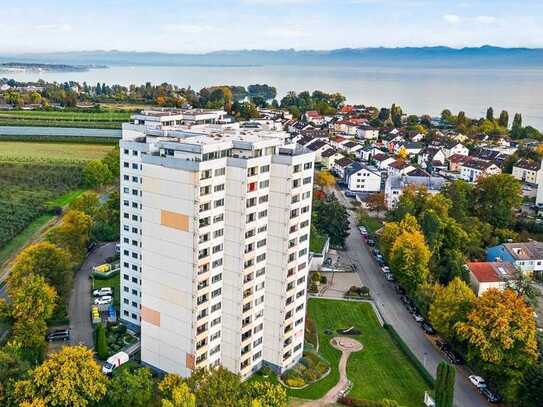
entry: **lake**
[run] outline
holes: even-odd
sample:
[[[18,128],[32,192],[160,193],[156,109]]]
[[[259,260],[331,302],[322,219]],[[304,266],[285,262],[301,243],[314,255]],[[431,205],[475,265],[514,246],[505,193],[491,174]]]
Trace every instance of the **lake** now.
[[[399,104],[406,113],[439,115],[445,107],[454,113],[463,109],[468,116],[479,117],[485,115],[488,106],[492,106],[497,117],[502,109],[508,110],[511,120],[515,112],[522,113],[524,122],[543,130],[543,69],[487,69],[388,67],[368,66],[268,66],[251,67],[177,66],[116,66],[84,72],[62,73],[10,73],[8,77],[23,81],[33,81],[39,79],[62,82],[71,81],[128,85],[149,82],[156,84],[167,82],[183,87],[190,86],[195,89],[213,85],[244,85],[266,83],[277,88],[279,98],[291,90],[298,91],[319,89],[328,92],[340,92],[346,96],[349,103],[355,103],[388,107],[393,103]]]

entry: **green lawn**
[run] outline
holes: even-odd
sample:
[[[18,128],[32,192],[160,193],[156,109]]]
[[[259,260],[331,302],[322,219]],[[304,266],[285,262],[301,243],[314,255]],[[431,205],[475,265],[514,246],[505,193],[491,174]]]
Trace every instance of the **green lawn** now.
[[[373,310],[370,304],[337,300],[310,299],[308,305],[308,316],[316,322],[319,335],[320,347],[318,352],[332,364],[332,373],[321,381],[301,390],[289,390],[289,396],[307,399],[316,399],[321,397],[338,382],[339,376],[337,367],[341,353],[329,344],[331,337],[324,334],[324,330],[329,329],[333,330],[355,326],[363,333],[356,338],[363,344],[364,348],[361,352],[353,353],[350,357],[347,368],[349,379],[353,382],[354,386],[349,395],[356,398],[374,400],[380,400],[386,398],[396,400],[402,405],[413,407],[423,405],[423,396],[427,387],[422,377],[400,349],[395,344],[387,331],[379,325]]]
[[[311,233],[310,238],[310,251],[314,253],[321,253],[323,249],[326,242],[327,237],[316,233]]]
[[[114,304],[119,310],[120,304],[120,271],[117,274],[107,279],[102,279],[94,278],[93,285],[93,289],[105,287],[109,287],[113,288],[114,300]]]
[[[69,204],[80,195],[87,190],[83,189],[79,189],[67,193],[49,202],[50,206],[59,206],[63,207]]]

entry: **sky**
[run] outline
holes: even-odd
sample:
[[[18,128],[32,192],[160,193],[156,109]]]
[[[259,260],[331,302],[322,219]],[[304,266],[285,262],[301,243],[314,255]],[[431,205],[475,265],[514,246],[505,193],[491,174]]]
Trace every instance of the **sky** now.
[[[256,0],[53,0],[28,0],[8,3],[2,6],[0,24],[0,53],[93,50],[153,51],[168,52],[207,52],[216,50],[251,49],[331,49],[349,47],[385,47],[442,45],[456,47],[490,45],[513,47],[543,47],[543,0]]]

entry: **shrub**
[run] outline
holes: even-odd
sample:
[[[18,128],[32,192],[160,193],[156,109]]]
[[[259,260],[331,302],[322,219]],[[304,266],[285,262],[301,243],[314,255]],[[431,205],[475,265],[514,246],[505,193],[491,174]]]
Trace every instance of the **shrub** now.
[[[286,380],[286,384],[290,387],[296,388],[303,387],[305,384],[305,382],[303,378],[298,377],[296,378],[291,378]]]
[[[102,324],[98,324],[96,328],[96,349],[97,355],[100,359],[104,360],[107,359],[108,355],[108,340],[106,339],[106,335],[105,330]]]
[[[314,272],[312,275],[311,279],[313,282],[317,282],[321,281],[321,274],[318,272]]]
[[[318,285],[314,282],[313,281],[310,285],[309,291],[312,293],[317,293],[318,291]]]
[[[323,275],[320,278],[320,283],[325,284],[327,283],[327,277]]]
[[[363,286],[359,289],[360,295],[367,296],[370,294],[370,289],[368,287],[364,286]]]

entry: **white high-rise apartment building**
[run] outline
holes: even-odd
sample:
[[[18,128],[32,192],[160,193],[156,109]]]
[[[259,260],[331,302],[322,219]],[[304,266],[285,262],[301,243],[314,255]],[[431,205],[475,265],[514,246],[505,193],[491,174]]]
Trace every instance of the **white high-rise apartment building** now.
[[[314,153],[287,142],[287,133],[254,127],[244,128],[223,122],[224,112],[199,110],[159,110],[133,115],[134,123],[124,125],[121,147],[121,319],[141,329],[141,356],[143,362],[157,369],[187,376],[196,368],[220,365],[246,378],[265,363],[280,373],[299,361],[303,351]]]

